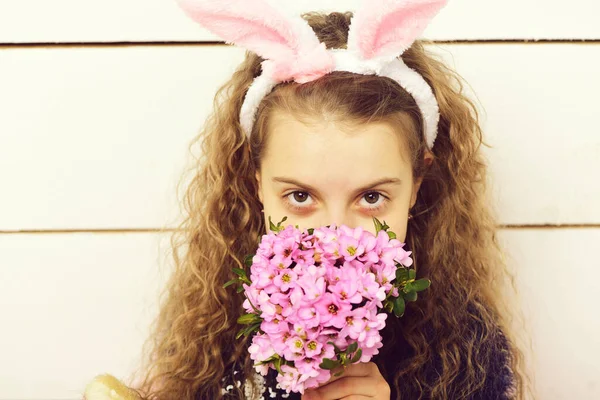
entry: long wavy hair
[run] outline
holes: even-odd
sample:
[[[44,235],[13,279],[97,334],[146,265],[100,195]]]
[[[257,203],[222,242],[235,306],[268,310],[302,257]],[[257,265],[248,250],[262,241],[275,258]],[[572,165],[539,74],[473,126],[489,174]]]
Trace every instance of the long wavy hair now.
[[[385,337],[384,346],[393,337],[410,350],[410,357],[391,368],[382,355],[375,360],[398,398],[466,398],[483,386],[493,350],[485,342],[496,337],[499,327],[507,339],[516,398],[524,398],[530,382],[515,326],[522,318],[518,305],[514,275],[504,257],[496,233],[496,211],[490,206],[486,188],[487,165],[480,151],[483,140],[476,106],[463,92],[463,79],[423,46],[428,42],[417,41],[401,56],[406,64],[420,73],[430,85],[438,101],[441,115],[432,166],[423,165],[425,146],[420,112],[412,97],[390,78],[337,71],[302,85],[292,82],[279,84],[261,103],[250,141],[242,132],[238,118],[243,98],[254,77],[260,74],[262,58],[250,51],[228,82],[219,89],[214,100],[214,110],[189,148],[200,150],[194,158],[190,176],[182,179],[187,188],[182,202],[185,219],[171,237],[173,268],[170,279],[161,296],[160,310],[144,348],[146,363],[135,373],[140,373],[138,391],[144,399],[221,399],[222,379],[236,367],[247,377],[254,371],[247,351],[248,339],[235,340],[243,296],[222,285],[232,278],[231,267],[242,267],[244,257],[257,249],[257,239],[266,232],[255,177],[268,136],[268,120],[273,110],[286,110],[299,118],[327,113],[353,124],[381,121],[398,124],[408,116],[414,128],[404,139],[412,153],[413,176],[424,177],[407,231],[406,248],[412,250],[418,275],[428,277],[433,286],[408,307],[404,317],[386,328],[395,332]],[[352,13],[328,13],[309,12],[302,15],[327,48],[345,48]],[[427,366],[436,356],[443,367],[436,377],[427,376]],[[477,321],[481,328],[474,335],[471,321]],[[430,326],[435,335],[428,335],[425,326]],[[245,395],[237,388],[240,399]]]

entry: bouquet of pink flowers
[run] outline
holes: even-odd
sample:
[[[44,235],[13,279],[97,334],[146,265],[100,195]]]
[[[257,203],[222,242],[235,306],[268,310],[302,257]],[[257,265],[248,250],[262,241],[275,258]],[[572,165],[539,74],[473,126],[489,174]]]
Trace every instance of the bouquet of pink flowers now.
[[[249,277],[245,268],[233,268],[237,277],[223,286],[239,283],[238,291],[245,294],[244,308],[247,312],[238,319],[238,323],[248,325],[238,333],[237,338],[252,334],[252,342],[248,349],[257,371],[264,376],[270,368],[278,370],[277,382],[284,390],[304,393],[305,389],[316,387],[330,379],[332,372],[339,376],[347,365],[357,362],[369,362],[382,346],[380,332],[390,311],[398,317],[403,315],[406,301],[416,301],[418,292],[430,286],[430,280],[416,278],[416,270],[408,268],[412,265],[411,251],[405,251],[401,243],[387,225],[374,218],[376,235],[359,228],[327,226],[302,231],[292,225],[280,226],[287,218],[275,225],[269,219],[271,232],[262,236],[256,253],[248,256],[243,264],[250,268]]]

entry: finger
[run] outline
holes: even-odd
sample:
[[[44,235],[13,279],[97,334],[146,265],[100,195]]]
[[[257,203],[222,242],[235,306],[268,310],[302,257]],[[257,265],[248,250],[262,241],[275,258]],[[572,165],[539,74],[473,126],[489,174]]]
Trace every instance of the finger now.
[[[308,396],[309,399],[328,400],[335,400],[354,395],[360,395],[370,397],[376,396],[379,385],[378,380],[372,377],[355,377],[345,377],[320,387],[317,389],[313,389]]]
[[[345,377],[359,377],[376,376],[379,370],[375,363],[371,362],[367,363],[360,362],[358,363],[350,364],[343,369],[342,375],[336,377],[332,372],[331,378],[322,385],[325,385],[338,380]]]

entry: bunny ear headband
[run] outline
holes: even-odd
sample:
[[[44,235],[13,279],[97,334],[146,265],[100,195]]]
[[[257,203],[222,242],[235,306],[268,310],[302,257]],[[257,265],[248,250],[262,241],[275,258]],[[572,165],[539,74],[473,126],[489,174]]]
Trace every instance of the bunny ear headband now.
[[[439,119],[439,108],[432,90],[421,75],[406,65],[399,56],[408,49],[442,7],[446,4],[447,0],[377,0],[365,1],[361,8],[353,14],[348,34],[347,49],[328,49],[321,43],[308,23],[300,16],[291,17],[283,15],[264,0],[176,0],[188,16],[230,44],[235,44],[254,52],[265,59],[261,64],[261,75],[257,76],[249,87],[240,110],[240,123],[246,135],[250,136],[258,107],[261,101],[278,83],[292,80],[298,83],[307,83],[333,71],[346,71],[360,74],[384,76],[396,81],[413,96],[423,116],[425,138],[429,149],[433,147]]]

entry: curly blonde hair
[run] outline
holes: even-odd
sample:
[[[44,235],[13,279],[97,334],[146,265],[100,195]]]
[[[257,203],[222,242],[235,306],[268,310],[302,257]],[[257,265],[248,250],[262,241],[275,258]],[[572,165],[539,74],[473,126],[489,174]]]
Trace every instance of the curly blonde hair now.
[[[509,363],[514,377],[513,391],[516,398],[524,398],[530,383],[515,327],[523,317],[512,301],[518,295],[513,274],[505,261],[496,234],[496,219],[486,196],[486,163],[479,150],[483,141],[476,106],[463,92],[463,79],[424,47],[425,41],[417,41],[401,56],[405,63],[420,73],[432,87],[440,108],[439,131],[433,151],[433,164],[427,168],[423,162],[425,146],[420,112],[412,97],[390,78],[337,71],[301,85],[291,81],[278,85],[261,103],[250,141],[243,135],[238,118],[244,95],[254,77],[260,74],[262,58],[250,52],[230,80],[218,90],[214,103],[214,110],[192,145],[200,148],[184,198],[185,219],[172,236],[174,270],[162,296],[161,309],[145,347],[147,359],[141,370],[139,393],[145,399],[221,399],[222,379],[236,367],[247,377],[254,371],[247,352],[248,340],[234,339],[239,327],[235,321],[242,311],[243,296],[221,286],[232,278],[231,267],[242,267],[244,256],[255,251],[258,239],[265,231],[255,176],[267,138],[269,117],[274,109],[284,109],[299,117],[327,112],[351,123],[366,123],[373,120],[399,123],[399,118],[409,116],[415,129],[405,138],[412,153],[413,176],[424,177],[406,236],[407,248],[412,249],[418,274],[430,278],[433,286],[408,307],[404,317],[386,327],[384,345],[401,340],[411,355],[404,361],[385,362],[383,354],[374,359],[399,398],[465,398],[482,388],[495,347],[485,345],[502,334],[506,339]],[[302,15],[327,48],[345,48],[352,12],[328,14],[310,12]],[[442,367],[437,376],[428,376],[426,367],[435,356]],[[244,396],[238,388],[238,398]]]

